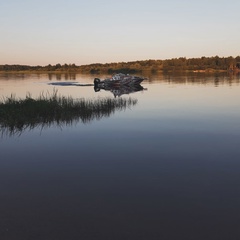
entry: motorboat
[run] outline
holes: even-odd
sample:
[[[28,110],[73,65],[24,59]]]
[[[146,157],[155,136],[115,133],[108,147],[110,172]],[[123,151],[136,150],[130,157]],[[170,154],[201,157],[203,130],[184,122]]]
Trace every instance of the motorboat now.
[[[95,78],[94,81],[94,85],[97,89],[99,86],[99,88],[115,86],[119,86],[128,85],[126,86],[139,85],[144,79],[145,81],[145,78],[136,76],[132,76],[128,74],[119,73],[114,75],[110,78],[108,78],[104,80],[100,80],[99,78]]]

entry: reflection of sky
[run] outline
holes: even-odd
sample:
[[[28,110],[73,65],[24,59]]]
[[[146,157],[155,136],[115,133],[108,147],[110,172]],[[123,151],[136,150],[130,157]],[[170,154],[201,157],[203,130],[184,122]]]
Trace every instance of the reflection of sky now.
[[[5,96],[9,96],[14,93],[18,97],[25,97],[27,93],[31,93],[32,97],[38,97],[42,92],[47,94],[49,91],[50,95],[54,89],[57,89],[59,94],[67,96],[72,96],[77,98],[86,97],[96,97],[97,94],[94,91],[93,87],[79,87],[73,86],[59,87],[48,85],[48,83],[66,81],[80,83],[93,83],[94,76],[87,76],[85,75],[77,76],[75,80],[73,80],[70,78],[66,78],[64,74],[56,76],[56,75],[51,76],[51,79],[49,79],[49,75],[45,74],[35,75],[24,75],[24,77],[16,78],[10,76],[8,80],[4,77],[0,77],[0,91],[1,95]]]
[[[202,85],[196,84],[192,85],[188,84],[170,84],[165,83],[161,84],[152,84],[147,86],[148,90],[138,96],[138,98],[143,99],[139,105],[146,111],[150,114],[160,115],[164,113],[167,114],[178,117],[189,115],[195,115],[201,117],[201,115],[210,114],[228,114],[228,113],[232,114],[238,110],[235,109],[239,109],[239,101],[235,100],[239,98],[239,85],[235,86],[222,85],[217,88],[213,85]],[[147,113],[146,117],[149,115]]]

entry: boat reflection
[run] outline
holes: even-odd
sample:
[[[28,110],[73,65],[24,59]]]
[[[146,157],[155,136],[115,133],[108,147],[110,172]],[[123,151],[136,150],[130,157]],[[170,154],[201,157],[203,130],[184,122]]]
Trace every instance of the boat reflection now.
[[[147,90],[148,89],[144,88],[139,84],[136,84],[132,85],[118,85],[110,86],[106,85],[100,86],[94,86],[94,90],[95,92],[99,92],[100,90],[111,91],[115,98],[118,97],[119,97],[125,94],[129,94],[141,91]]]

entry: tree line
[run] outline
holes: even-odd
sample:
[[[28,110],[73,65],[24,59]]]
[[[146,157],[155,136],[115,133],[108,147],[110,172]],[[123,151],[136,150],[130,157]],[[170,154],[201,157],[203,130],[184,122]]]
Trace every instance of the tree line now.
[[[214,57],[188,58],[182,57],[163,60],[147,60],[126,62],[106,63],[104,64],[98,63],[78,66],[74,64],[64,64],[62,65],[59,63],[55,65],[39,66],[17,65],[0,65],[0,71],[17,71],[58,72],[74,72],[96,74],[102,73],[106,73],[111,74],[120,72],[125,73],[140,73],[145,71],[149,71],[153,73],[162,72],[189,71],[211,72],[218,71],[223,71],[240,72],[240,56],[235,57],[222,57],[216,56]]]

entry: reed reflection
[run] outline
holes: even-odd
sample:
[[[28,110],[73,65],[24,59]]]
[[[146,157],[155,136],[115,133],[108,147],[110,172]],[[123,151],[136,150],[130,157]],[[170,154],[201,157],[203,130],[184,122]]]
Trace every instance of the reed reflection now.
[[[82,99],[74,99],[71,97],[67,97],[59,95],[56,90],[51,94],[41,94],[37,99],[33,99],[29,93],[25,99],[18,99],[12,95],[0,102],[0,126],[1,136],[8,136],[21,135],[22,132],[26,130],[30,130],[38,127],[43,128],[55,125],[60,127],[65,126],[72,125],[73,123],[82,122],[83,124],[88,123],[94,120],[99,120],[104,117],[109,117],[116,111],[124,110],[137,104],[137,100],[130,98],[126,99],[120,98],[114,99],[110,98],[88,99],[80,98]]]

